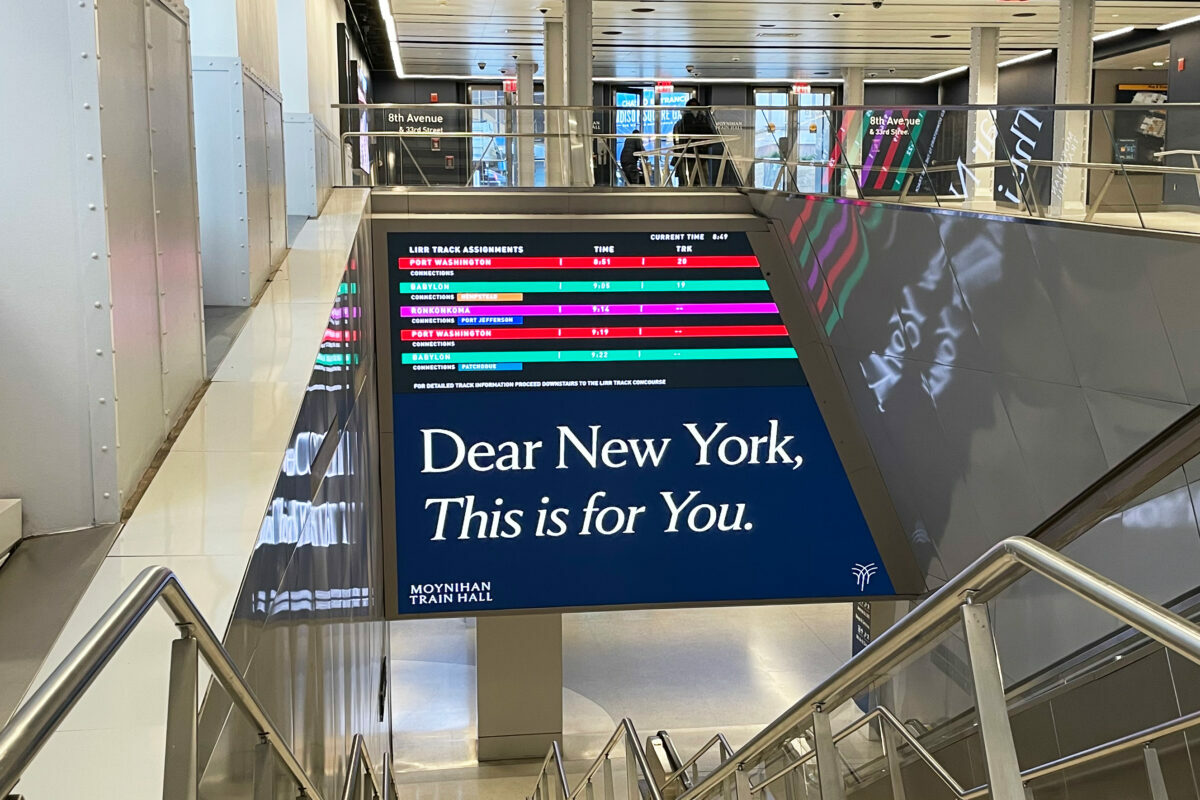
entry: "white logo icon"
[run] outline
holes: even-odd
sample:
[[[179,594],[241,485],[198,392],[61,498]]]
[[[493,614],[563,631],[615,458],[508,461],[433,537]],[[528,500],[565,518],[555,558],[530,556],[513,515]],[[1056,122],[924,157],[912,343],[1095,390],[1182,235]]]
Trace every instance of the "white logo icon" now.
[[[878,572],[878,566],[873,562],[865,565],[858,563],[854,564],[851,570],[852,575],[855,579],[860,591],[865,591],[871,579]]]

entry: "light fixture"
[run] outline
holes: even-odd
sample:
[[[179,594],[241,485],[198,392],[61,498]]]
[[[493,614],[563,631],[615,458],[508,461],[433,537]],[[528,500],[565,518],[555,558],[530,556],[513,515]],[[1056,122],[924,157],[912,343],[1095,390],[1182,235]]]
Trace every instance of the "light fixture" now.
[[[1092,36],[1093,42],[1103,41],[1125,35],[1134,31],[1134,26],[1128,26]]]
[[[775,28],[777,24],[769,23],[760,23],[759,26],[761,28]]]
[[[655,9],[651,7],[640,7],[631,9],[633,13],[652,13]]]
[[[1036,12],[1019,12],[1012,15],[1016,18],[1027,18],[1036,16]]]
[[[405,76],[397,39],[397,32],[391,6],[390,0],[378,0],[379,9],[383,19],[389,42],[390,50],[396,75],[399,79]]]
[[[1154,61],[1153,63],[1152,61],[1152,66],[1157,67],[1161,67],[1165,66],[1165,62],[1163,61]]]
[[[938,34],[932,34],[929,38],[936,39],[943,39],[950,38],[950,34],[940,33]]]
[[[1163,31],[1186,25],[1195,22],[1200,22],[1200,15],[1195,16],[1168,23],[1157,27],[1157,31]]]
[[[953,68],[926,77],[920,80],[920,82],[925,83],[933,82],[941,79],[962,73],[967,71],[969,67],[965,65]]]
[[[608,36],[614,36],[621,35],[622,31],[612,30],[608,30],[606,31],[602,31],[602,34]]]
[[[1052,49],[1044,49],[1013,58],[998,64],[997,67],[1004,67],[1041,58],[1052,53]]]

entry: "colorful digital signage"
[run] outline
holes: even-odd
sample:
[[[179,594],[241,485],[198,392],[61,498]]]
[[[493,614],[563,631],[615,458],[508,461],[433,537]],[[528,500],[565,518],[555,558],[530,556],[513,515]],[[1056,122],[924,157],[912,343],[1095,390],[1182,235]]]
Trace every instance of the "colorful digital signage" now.
[[[656,233],[387,234],[395,485],[395,615],[464,614],[529,609],[710,604],[889,595],[894,590],[745,233],[664,231]]]

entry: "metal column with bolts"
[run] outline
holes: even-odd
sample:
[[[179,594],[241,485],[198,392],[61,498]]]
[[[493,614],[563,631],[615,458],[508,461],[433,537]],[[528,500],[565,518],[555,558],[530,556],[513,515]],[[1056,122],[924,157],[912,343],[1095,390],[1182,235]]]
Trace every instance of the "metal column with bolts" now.
[[[544,29],[544,90],[545,104],[552,107],[565,105],[565,84],[564,80],[565,66],[563,58],[563,22],[561,18],[546,17],[543,21]],[[547,186],[567,186],[566,161],[567,155],[566,140],[557,135],[566,130],[564,111],[546,111],[546,130],[549,135],[546,142]]]
[[[529,187],[534,185],[535,171],[535,141],[529,134],[534,133],[534,112],[530,110],[517,111],[516,128],[518,133],[523,135],[518,138],[517,164],[518,162],[517,185],[521,187]],[[517,106],[522,107],[532,107],[534,103],[534,74],[537,64],[531,61],[518,61],[517,66]]]
[[[841,170],[840,195],[846,197],[859,197],[860,193],[856,180],[856,173],[861,163],[861,151],[864,126],[863,111],[845,112],[841,122],[843,133],[842,149],[844,165],[851,166]],[[864,69],[860,67],[847,67],[842,70],[843,86],[843,105],[860,106],[864,104],[865,96]]]
[[[990,797],[994,800],[1026,800],[1014,743],[997,652],[986,605],[967,602],[962,607],[962,618],[974,688],[976,705],[985,758]]]
[[[972,27],[968,82],[968,103],[974,105],[996,105],[998,94],[999,27]],[[967,133],[970,138],[966,162],[978,164],[994,162],[996,151],[997,125],[992,113],[988,110],[968,111]],[[964,197],[963,208],[975,210],[994,210],[995,168],[976,167],[970,171],[970,176],[964,179],[965,185],[961,187]]]
[[[828,712],[818,708],[813,714],[813,723],[814,741],[818,771],[818,777],[821,800],[844,800],[844,788],[836,745],[833,739],[831,724]]]
[[[563,15],[566,104],[582,109],[592,106],[592,0],[564,0]],[[591,111],[575,110],[569,114],[568,122],[570,155],[570,184],[576,186],[589,186],[593,184],[591,131],[592,121]]]
[[[1060,0],[1059,40],[1057,52],[1055,104],[1086,104],[1091,102],[1092,74],[1092,39],[1095,11],[1095,0]],[[1085,111],[1061,111],[1055,113],[1053,160],[1060,162],[1087,162],[1090,144],[1090,112]],[[1051,215],[1060,218],[1083,218],[1086,212],[1086,169],[1056,166],[1053,173],[1051,188]]]
[[[181,626],[181,637],[172,643],[170,664],[163,789],[164,800],[196,800],[198,792],[197,755],[198,701],[198,642],[192,635],[190,626]]]

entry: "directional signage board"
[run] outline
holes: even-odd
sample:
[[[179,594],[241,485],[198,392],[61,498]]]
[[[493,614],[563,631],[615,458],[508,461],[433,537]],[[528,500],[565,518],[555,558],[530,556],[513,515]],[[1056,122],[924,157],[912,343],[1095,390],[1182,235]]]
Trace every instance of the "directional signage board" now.
[[[391,615],[468,614],[515,610],[711,604],[890,595],[893,587],[756,258],[744,232],[387,233],[387,269],[394,482],[394,564],[388,563]]]

